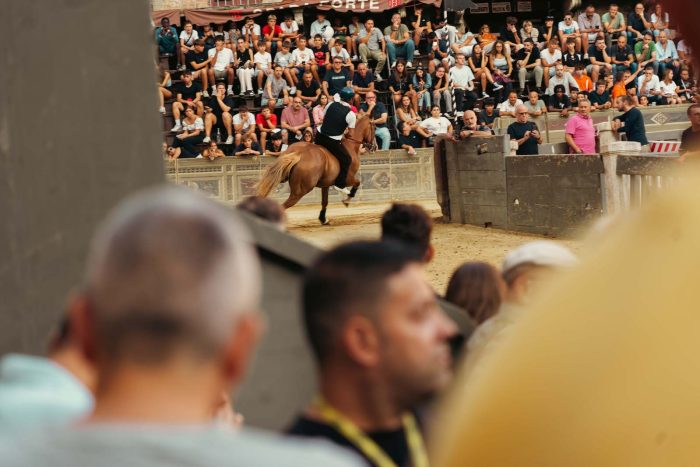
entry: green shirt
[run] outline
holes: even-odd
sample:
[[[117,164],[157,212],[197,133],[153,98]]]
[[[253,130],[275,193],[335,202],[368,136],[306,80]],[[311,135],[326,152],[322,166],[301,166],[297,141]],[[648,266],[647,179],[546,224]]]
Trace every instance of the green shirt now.
[[[646,61],[650,59],[651,59],[652,51],[654,50],[655,46],[653,42],[650,42],[647,51],[642,59],[637,61]],[[644,43],[640,41],[641,42],[636,42],[634,48],[635,58],[640,54],[642,53],[642,48]]]
[[[624,17],[619,11],[613,20],[611,20],[611,16],[609,11],[602,16],[602,21],[603,25],[610,23],[608,28],[614,29],[618,29],[625,25]]]
[[[409,32],[408,28],[405,24],[401,24],[397,30],[392,30],[393,25],[388,26],[384,29],[384,33],[385,37],[396,40],[405,40],[405,34]]]

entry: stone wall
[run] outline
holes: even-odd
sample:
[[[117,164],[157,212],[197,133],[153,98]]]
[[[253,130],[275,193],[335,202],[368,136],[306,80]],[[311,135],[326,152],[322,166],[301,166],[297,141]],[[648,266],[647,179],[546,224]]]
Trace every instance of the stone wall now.
[[[418,149],[415,157],[408,156],[404,150],[379,151],[362,157],[360,172],[361,185],[355,200],[359,202],[380,202],[398,200],[430,200],[435,198],[435,178],[432,157],[432,148]],[[242,158],[228,157],[222,160],[210,161],[199,159],[184,159],[166,163],[166,173],[169,180],[204,192],[209,196],[225,203],[235,204],[243,198],[255,194],[255,185],[260,179],[266,167],[276,160],[272,157]],[[321,190],[315,189],[301,200],[299,204],[321,204]],[[269,196],[281,202],[287,198],[289,192],[288,183],[283,183]],[[342,196],[332,189],[330,196],[330,202],[340,201]]]

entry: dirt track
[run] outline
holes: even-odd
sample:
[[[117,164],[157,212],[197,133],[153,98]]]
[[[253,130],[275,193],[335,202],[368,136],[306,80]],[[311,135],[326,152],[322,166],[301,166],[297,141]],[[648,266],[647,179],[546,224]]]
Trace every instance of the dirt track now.
[[[486,261],[498,266],[507,252],[525,242],[542,238],[538,236],[456,224],[443,224],[436,220],[433,236],[433,244],[436,250],[435,258],[427,267],[428,279],[437,292],[444,293],[448,281],[453,270],[465,261]],[[364,214],[356,214],[351,218],[335,220],[333,226],[321,226],[310,219],[302,221],[290,222],[289,232],[313,244],[326,249],[344,241],[363,239],[377,239],[380,234],[379,219],[383,210],[373,210]],[[579,252],[581,245],[578,240],[557,240],[569,247],[575,252]]]

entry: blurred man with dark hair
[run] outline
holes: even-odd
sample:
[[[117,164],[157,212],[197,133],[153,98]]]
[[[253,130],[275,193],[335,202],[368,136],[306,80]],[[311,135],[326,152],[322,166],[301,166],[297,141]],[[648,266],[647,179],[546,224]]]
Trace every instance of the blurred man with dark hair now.
[[[683,156],[690,151],[697,151],[700,147],[700,104],[691,104],[687,110],[687,115],[690,122],[691,126],[683,131],[681,138],[681,145],[679,151]]]
[[[78,343],[67,319],[65,317],[50,340],[47,358],[27,355],[13,354],[5,355],[0,361],[0,432],[9,429],[14,431],[45,426],[61,426],[75,421],[87,415],[93,407],[93,397],[91,392],[95,385],[95,376],[93,368],[81,353]]]
[[[434,248],[431,242],[431,237],[433,225],[432,219],[422,207],[414,204],[410,204],[394,203],[389,210],[384,213],[381,220],[382,234],[381,239],[384,241],[396,241],[410,248],[416,255],[417,259],[427,263],[434,257]]]
[[[214,427],[211,422],[225,395],[242,381],[261,330],[258,308],[260,293],[260,269],[251,241],[234,213],[190,190],[173,186],[147,190],[124,201],[99,228],[89,251],[84,292],[73,299],[69,307],[71,323],[82,352],[97,368],[97,384],[94,413],[82,424],[20,438],[0,454],[4,466],[48,465],[64,467],[72,466],[181,465],[218,466],[234,463],[241,466],[318,465],[357,465],[337,451],[311,444],[297,445],[271,435],[242,431],[233,436],[230,430]]]
[[[456,333],[456,325],[440,310],[433,292],[424,279],[422,265],[411,251],[394,242],[356,242],[341,246],[323,255],[307,272],[303,287],[303,312],[307,335],[319,368],[319,396],[290,429],[290,434],[325,438],[359,453],[372,465],[426,466],[427,459],[422,436],[413,414],[417,406],[445,387],[452,378],[449,339]]]
[[[284,210],[280,204],[272,199],[258,196],[248,196],[238,203],[237,208],[254,216],[274,224],[279,230],[283,231],[287,228],[285,226],[286,220],[286,215]]]

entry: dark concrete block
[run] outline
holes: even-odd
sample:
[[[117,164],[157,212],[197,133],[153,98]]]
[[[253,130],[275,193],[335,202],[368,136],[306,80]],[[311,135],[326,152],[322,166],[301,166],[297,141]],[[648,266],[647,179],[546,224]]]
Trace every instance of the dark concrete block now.
[[[160,152],[163,124],[158,109],[153,41],[151,31],[148,1],[132,2],[127,9],[122,3],[76,0],[48,5],[44,2],[4,2],[4,52],[0,54],[0,171],[0,209],[3,219],[0,229],[0,257],[3,265],[0,269],[0,353],[11,351],[44,353],[48,334],[60,317],[67,292],[81,283],[87,246],[97,222],[127,193],[163,180],[163,167]],[[127,39],[115,46],[115,36],[103,31],[117,31]],[[69,67],[59,65],[69,57],[76,62]],[[75,48],[79,53],[68,53],[66,47]]]

